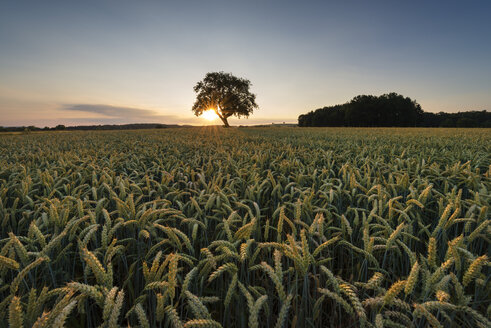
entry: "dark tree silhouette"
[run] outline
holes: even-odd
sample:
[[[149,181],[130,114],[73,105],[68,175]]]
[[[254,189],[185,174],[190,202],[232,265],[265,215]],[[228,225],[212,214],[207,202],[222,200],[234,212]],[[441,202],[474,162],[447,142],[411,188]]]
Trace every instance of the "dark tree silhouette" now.
[[[299,116],[299,126],[417,126],[422,119],[423,113],[420,105],[416,101],[393,92],[379,96],[365,95],[360,95],[355,97],[349,102],[344,104],[321,108],[303,115]]]
[[[230,127],[227,120],[230,116],[234,115],[240,118],[242,116],[248,117],[258,106],[255,101],[255,95],[249,91],[251,84],[250,80],[236,77],[230,73],[218,72],[211,72],[206,74],[205,78],[194,86],[194,90],[197,94],[196,100],[193,106],[192,110],[196,116],[200,116],[205,110],[213,109],[222,121],[225,127]]]
[[[390,93],[379,96],[363,95],[354,97],[351,101],[344,104],[320,108],[299,116],[298,121],[298,126],[363,126],[367,127],[400,126],[439,127],[491,127],[491,112],[485,110],[479,111],[470,111],[454,113],[448,113],[442,112],[436,113],[424,112],[419,104],[415,101],[407,97],[404,97],[395,93]]]

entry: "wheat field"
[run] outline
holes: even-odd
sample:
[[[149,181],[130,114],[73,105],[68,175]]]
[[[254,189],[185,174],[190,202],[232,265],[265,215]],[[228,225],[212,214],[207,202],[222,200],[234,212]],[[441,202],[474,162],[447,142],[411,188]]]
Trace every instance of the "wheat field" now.
[[[0,326],[9,327],[415,327],[491,327],[491,282],[490,278],[491,130],[479,129],[223,128],[212,127],[129,131],[72,132],[0,135]]]

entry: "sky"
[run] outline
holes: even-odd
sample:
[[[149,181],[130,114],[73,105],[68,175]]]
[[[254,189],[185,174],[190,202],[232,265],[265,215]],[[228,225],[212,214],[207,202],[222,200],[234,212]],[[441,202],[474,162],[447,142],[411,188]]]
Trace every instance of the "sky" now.
[[[416,100],[426,112],[450,112],[491,109],[491,1],[374,0],[368,1],[267,1],[216,1],[210,0],[188,1],[130,1],[120,0],[48,1],[0,0],[0,126],[34,125],[38,126],[137,123],[219,124],[195,117],[191,110],[195,97],[193,86],[209,72],[224,71],[250,80],[259,108],[247,119],[231,119],[231,124],[260,124],[276,122],[296,122],[299,115],[321,107],[347,102],[357,95],[396,92]]]

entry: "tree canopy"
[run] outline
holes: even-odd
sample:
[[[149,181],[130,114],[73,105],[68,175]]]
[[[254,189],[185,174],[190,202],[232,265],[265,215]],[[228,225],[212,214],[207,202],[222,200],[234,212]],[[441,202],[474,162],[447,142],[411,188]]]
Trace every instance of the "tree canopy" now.
[[[242,78],[238,78],[230,73],[218,72],[210,72],[200,81],[194,86],[194,90],[197,94],[192,110],[196,116],[200,116],[204,112],[212,108],[227,128],[229,125],[227,119],[231,116],[235,116],[239,118],[243,116],[248,117],[258,106],[255,101],[256,96],[249,90],[252,84],[249,80]]]
[[[393,92],[379,96],[365,95],[360,95],[355,97],[349,102],[344,104],[321,108],[304,115],[299,116],[299,126],[416,126],[423,112],[420,105],[416,101]]]

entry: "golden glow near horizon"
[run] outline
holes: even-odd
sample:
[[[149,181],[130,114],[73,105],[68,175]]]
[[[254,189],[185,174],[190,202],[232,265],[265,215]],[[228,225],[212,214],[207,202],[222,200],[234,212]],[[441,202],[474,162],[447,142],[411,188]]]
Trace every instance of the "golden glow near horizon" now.
[[[213,109],[208,109],[202,113],[202,117],[207,120],[210,121],[216,120],[218,117],[218,116]]]

